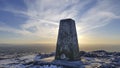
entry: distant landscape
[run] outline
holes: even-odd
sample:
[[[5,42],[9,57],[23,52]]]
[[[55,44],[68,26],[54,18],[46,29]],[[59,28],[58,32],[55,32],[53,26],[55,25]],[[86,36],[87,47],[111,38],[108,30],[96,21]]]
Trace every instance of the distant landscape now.
[[[22,56],[32,54],[44,53],[48,53],[55,52],[56,46],[51,44],[20,44],[22,45],[18,44],[20,45],[16,44],[12,45],[14,44],[0,44],[0,58],[3,58],[3,56],[11,55],[11,57],[15,57],[17,55]],[[109,45],[96,45],[96,48],[95,45],[91,46],[93,45],[88,45],[88,44],[86,45],[91,47],[86,48],[88,47],[80,47],[83,46],[87,46],[84,44],[85,45],[81,44],[80,45],[79,47],[80,51],[87,51],[85,52],[100,50],[104,50],[110,52],[120,52],[119,50],[120,46],[120,45],[114,45],[114,48],[112,44],[112,47],[111,45],[107,46]],[[104,47],[101,47],[102,46]]]
[[[11,54],[18,53],[16,54],[23,53],[40,53],[40,52],[44,53],[48,53],[55,52],[56,46],[55,44],[0,44],[0,55],[2,53],[7,54]],[[101,50],[105,50],[111,52],[120,52],[119,47],[120,49],[120,45],[112,45],[108,44],[110,45],[96,44],[97,45],[93,44],[95,45],[89,44],[84,45],[86,44],[79,44],[79,47],[80,51],[84,51],[88,52],[89,51]],[[90,47],[85,47],[88,46]]]

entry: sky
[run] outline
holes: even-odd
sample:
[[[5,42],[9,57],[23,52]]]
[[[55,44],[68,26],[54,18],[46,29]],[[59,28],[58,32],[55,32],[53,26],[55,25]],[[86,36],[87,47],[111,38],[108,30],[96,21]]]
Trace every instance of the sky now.
[[[4,44],[2,43],[9,44],[41,44],[45,43],[56,44],[58,33],[59,23],[61,19],[71,18],[75,20],[77,29],[78,40],[79,44],[120,44],[120,0],[0,0],[0,44]]]

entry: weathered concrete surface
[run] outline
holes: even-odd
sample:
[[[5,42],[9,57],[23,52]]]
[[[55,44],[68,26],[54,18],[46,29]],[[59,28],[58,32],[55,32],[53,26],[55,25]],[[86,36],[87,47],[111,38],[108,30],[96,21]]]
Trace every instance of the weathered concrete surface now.
[[[55,60],[71,60],[69,61],[79,60],[79,50],[77,36],[76,30],[75,21],[71,19],[64,19],[60,21],[59,32],[57,42],[56,53]]]

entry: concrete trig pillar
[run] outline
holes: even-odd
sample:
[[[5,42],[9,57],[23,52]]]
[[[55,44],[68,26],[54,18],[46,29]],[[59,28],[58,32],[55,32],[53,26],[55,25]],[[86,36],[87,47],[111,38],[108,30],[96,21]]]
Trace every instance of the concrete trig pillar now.
[[[80,56],[79,58],[79,48],[78,43],[76,30],[75,21],[71,19],[63,19],[59,21],[61,22],[60,23],[58,37],[57,42],[56,53],[55,60],[71,60],[69,61],[79,60]]]

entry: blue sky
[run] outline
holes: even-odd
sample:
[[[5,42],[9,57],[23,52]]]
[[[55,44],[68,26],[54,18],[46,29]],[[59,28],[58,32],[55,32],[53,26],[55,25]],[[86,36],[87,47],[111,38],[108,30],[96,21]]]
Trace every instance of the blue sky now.
[[[120,20],[120,7],[119,9],[120,4],[120,0],[59,0],[59,3],[58,0],[0,0],[0,43],[10,43],[14,44],[27,43],[56,43],[57,36],[59,24],[59,20],[61,19],[70,18],[74,19],[76,22],[78,37],[79,43],[88,44],[120,44]]]

